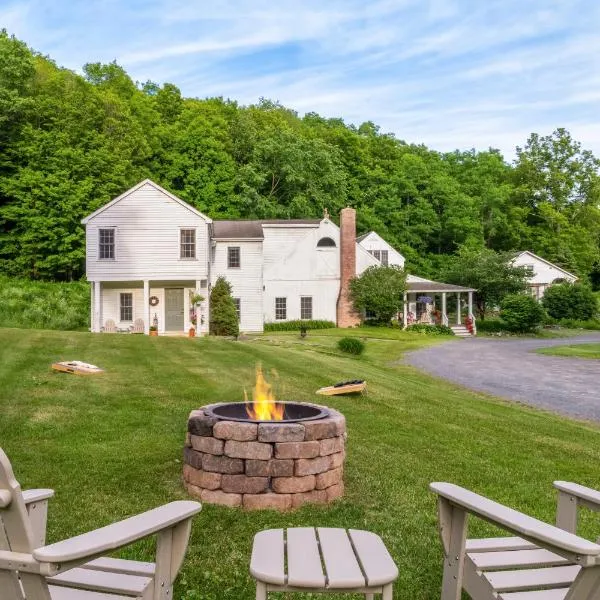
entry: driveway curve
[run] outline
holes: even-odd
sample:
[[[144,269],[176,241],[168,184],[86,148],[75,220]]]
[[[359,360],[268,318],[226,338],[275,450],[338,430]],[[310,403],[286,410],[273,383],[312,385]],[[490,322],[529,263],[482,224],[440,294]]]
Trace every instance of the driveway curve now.
[[[600,342],[600,333],[566,338],[542,339],[510,339],[472,338],[456,340],[409,353],[404,357],[404,362],[437,376],[460,384],[471,389],[518,401],[575,418],[600,421],[600,361],[536,354],[535,349],[561,345]]]

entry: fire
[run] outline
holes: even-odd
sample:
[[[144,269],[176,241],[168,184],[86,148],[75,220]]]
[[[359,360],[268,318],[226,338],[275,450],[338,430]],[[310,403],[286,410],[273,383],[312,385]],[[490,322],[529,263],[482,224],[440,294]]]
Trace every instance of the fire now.
[[[252,394],[252,403],[249,403],[246,392],[244,392],[246,399],[246,410],[249,417],[255,420],[268,421],[278,421],[283,420],[284,414],[284,405],[276,402],[271,385],[265,380],[260,363],[256,368],[256,382]]]

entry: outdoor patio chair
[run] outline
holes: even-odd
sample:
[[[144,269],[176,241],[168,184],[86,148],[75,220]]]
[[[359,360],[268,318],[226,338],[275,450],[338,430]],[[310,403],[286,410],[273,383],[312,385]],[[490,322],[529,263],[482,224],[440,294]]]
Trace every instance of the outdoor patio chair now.
[[[181,566],[188,545],[192,517],[201,510],[201,504],[191,501],[177,501],[99,529],[50,545],[45,546],[46,512],[48,499],[53,495],[53,490],[33,490],[22,492],[5,453],[0,448],[0,599],[5,600],[129,600],[136,598],[147,600],[172,600],[173,582]],[[152,535],[157,535],[156,563],[133,561],[102,556]]]
[[[134,322],[131,329],[131,333],[136,334],[143,334],[144,332],[144,323],[143,319],[139,318],[134,320]]]
[[[455,485],[447,483],[432,483],[430,487],[438,495],[439,529],[445,556],[441,600],[460,600],[463,588],[473,600],[596,600],[600,591],[600,546],[574,534],[578,504],[600,510],[600,493],[566,482],[555,482],[560,491],[557,523],[570,526],[571,531],[550,525]],[[467,518],[471,514],[518,536],[467,540]]]
[[[107,320],[106,320],[103,329],[102,327],[102,332],[105,333],[116,333],[117,331],[116,325],[114,321],[115,320],[109,319]]]

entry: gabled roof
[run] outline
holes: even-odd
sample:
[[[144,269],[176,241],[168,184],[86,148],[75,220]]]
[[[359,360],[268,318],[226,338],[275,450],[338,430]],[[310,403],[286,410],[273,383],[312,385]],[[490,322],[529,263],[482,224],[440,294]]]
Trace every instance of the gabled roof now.
[[[576,275],[553,263],[537,255],[530,251],[526,250],[527,251],[514,252],[513,260],[525,254],[526,254],[568,275],[576,279],[579,279]]]
[[[282,219],[276,220],[215,220],[212,224],[212,238],[233,240],[238,239],[264,239],[263,226],[291,227],[300,226],[312,226],[317,227],[321,221],[317,219],[292,219],[286,220]]]
[[[119,202],[145,185],[149,185],[153,187],[158,191],[164,194],[194,214],[200,217],[208,223],[213,221],[205,215],[187,203],[149,179],[145,179],[119,196],[101,207],[80,221],[83,224],[87,224],[92,219],[98,215]]]
[[[369,236],[374,231],[370,231],[361,235],[356,238],[356,242],[359,243],[361,242]]]

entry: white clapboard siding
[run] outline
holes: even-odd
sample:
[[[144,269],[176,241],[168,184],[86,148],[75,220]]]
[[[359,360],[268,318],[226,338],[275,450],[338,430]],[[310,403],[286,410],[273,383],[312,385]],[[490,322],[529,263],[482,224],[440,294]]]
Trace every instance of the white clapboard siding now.
[[[339,279],[332,279],[328,280],[307,280],[293,281],[285,280],[265,282],[264,301],[264,322],[275,322],[275,297],[286,297],[287,311],[286,320],[295,320],[301,318],[301,296],[307,296],[312,297],[313,312],[312,319],[317,320],[323,320],[336,321],[336,308],[339,291]]]
[[[198,280],[207,277],[209,240],[208,221],[151,183],[145,183],[89,219],[86,225],[86,270],[88,281],[113,281],[165,279],[185,279]],[[98,260],[98,229],[115,227],[115,260]],[[180,259],[180,228],[196,228],[196,260]]]
[[[263,268],[262,241],[239,241],[217,241],[215,246],[211,271],[211,282],[213,286],[218,276],[224,276],[232,287],[232,296],[240,299],[241,313],[240,332],[255,332],[263,330],[262,305],[263,283]],[[230,246],[240,248],[240,268],[228,268],[228,250]]]
[[[388,251],[388,264],[404,267],[405,262],[405,258],[387,242],[375,232],[371,232],[359,242],[360,246],[369,251],[379,250],[378,251],[384,250]]]
[[[282,257],[287,255],[292,252],[297,243],[304,238],[312,231],[316,230],[317,225],[313,225],[275,226],[263,225],[263,233],[264,237],[263,248],[263,260],[265,271],[267,271],[274,265],[278,263]]]
[[[513,261],[514,266],[533,266],[533,275],[527,279],[530,284],[551,284],[557,279],[565,279],[566,281],[573,282],[577,280],[576,276],[545,260],[528,251],[519,254]]]

